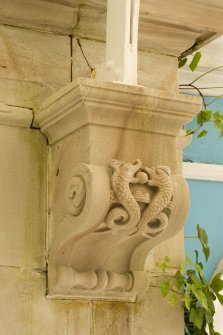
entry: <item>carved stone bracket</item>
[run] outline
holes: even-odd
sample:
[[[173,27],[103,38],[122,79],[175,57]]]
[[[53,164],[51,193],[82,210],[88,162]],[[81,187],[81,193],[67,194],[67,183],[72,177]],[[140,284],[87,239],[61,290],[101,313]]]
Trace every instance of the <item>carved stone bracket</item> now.
[[[55,296],[69,296],[73,297],[94,296],[100,297],[107,293],[111,299],[135,299],[135,295],[140,291],[140,287],[147,280],[142,268],[139,272],[131,263],[133,254],[143,243],[147,242],[147,253],[150,243],[151,247],[162,241],[165,236],[164,232],[169,230],[175,219],[171,221],[173,209],[175,209],[174,216],[180,216],[178,202],[182,200],[179,196],[175,196],[178,192],[177,187],[186,187],[182,178],[179,186],[179,177],[172,175],[168,166],[146,167],[138,158],[134,163],[123,162],[118,160],[112,160],[109,166],[97,166],[80,163],[74,169],[66,187],[66,214],[60,225],[66,225],[67,221],[72,222],[73,230],[67,239],[63,240],[53,253],[53,260],[50,268],[53,273],[53,284],[49,293]]]
[[[98,299],[128,301],[135,301],[137,295],[148,287],[148,274],[145,270],[146,261],[150,250],[159,243],[174,236],[183,226],[188,212],[189,198],[187,185],[181,174],[181,156],[182,146],[178,139],[180,129],[200,107],[200,100],[192,96],[188,97],[175,94],[171,95],[158,91],[145,88],[82,79],[70,84],[45,102],[39,112],[38,121],[42,130],[49,139],[49,194],[48,209],[49,213],[48,236],[48,297],[68,299]]]

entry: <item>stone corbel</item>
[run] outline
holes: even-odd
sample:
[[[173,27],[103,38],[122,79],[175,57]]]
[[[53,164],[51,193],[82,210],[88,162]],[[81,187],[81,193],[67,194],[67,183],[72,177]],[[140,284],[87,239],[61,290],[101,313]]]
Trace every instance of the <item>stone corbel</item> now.
[[[73,83],[51,98],[42,106],[38,118],[42,131],[48,136],[50,146],[49,181],[49,249],[48,296],[53,298],[100,299],[134,301],[138,293],[144,291],[148,285],[148,278],[143,266],[150,249],[162,241],[173,236],[182,228],[188,211],[189,196],[186,183],[180,173],[177,162],[178,151],[177,140],[181,125],[190,119],[200,106],[199,100],[195,97],[173,96],[162,96],[161,92],[150,91],[141,87],[133,87],[111,83],[102,83],[92,80],[80,80]]]

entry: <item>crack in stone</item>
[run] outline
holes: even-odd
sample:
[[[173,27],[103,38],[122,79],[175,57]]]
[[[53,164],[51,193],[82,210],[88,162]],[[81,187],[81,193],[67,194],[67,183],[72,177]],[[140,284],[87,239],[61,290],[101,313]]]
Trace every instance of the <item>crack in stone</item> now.
[[[45,268],[40,268],[36,267],[32,268],[33,267],[29,268],[19,266],[11,265],[5,264],[7,265],[0,264],[0,268],[6,268],[10,269],[10,268],[19,270],[23,272],[27,271],[30,272],[42,273],[46,273],[47,271],[47,269]]]
[[[94,70],[94,68],[92,68],[84,52],[82,48],[81,43],[79,38],[75,39],[77,40],[78,45],[85,60],[87,64],[91,71],[92,73]]]

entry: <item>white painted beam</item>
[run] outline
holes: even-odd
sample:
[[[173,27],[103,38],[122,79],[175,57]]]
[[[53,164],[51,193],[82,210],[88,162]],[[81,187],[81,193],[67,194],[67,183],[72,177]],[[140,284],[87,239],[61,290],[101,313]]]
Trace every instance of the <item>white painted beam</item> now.
[[[223,182],[223,165],[206,164],[196,163],[190,163],[184,162],[183,165],[183,174],[186,179],[199,180],[205,180],[210,181]]]
[[[140,0],[108,0],[107,15],[106,47],[106,61],[97,70],[97,79],[105,81],[113,81],[133,85],[137,85],[137,56],[138,34],[138,24]]]

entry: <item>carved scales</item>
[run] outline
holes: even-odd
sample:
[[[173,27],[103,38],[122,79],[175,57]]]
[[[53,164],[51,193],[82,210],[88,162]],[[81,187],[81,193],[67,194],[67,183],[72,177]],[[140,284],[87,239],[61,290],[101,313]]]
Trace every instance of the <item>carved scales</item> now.
[[[65,240],[58,250],[55,257],[56,269],[56,281],[53,293],[71,292],[76,289],[83,290],[92,290],[101,292],[108,291],[120,291],[127,292],[133,289],[135,280],[133,272],[130,268],[130,260],[135,248],[145,240],[155,238],[167,227],[173,204],[173,185],[170,168],[161,166],[149,168],[144,166],[138,158],[133,164],[116,160],[112,160],[109,168],[88,165],[83,163],[77,165],[72,177],[68,182],[66,190],[68,216],[65,220],[70,220],[79,227],[69,239]],[[128,252],[124,251],[125,246]]]

